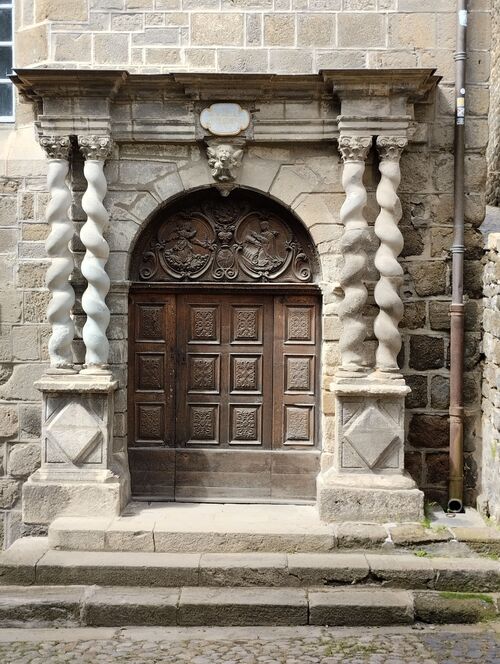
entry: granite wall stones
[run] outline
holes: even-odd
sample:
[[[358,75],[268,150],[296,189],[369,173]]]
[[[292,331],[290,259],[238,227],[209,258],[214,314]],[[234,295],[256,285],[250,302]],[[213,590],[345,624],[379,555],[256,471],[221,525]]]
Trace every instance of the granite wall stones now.
[[[483,440],[481,494],[479,498],[479,503],[485,515],[490,516],[500,523],[500,484],[499,480],[500,472],[500,233],[493,233],[489,235],[487,261],[484,273],[484,307],[483,322],[484,330],[483,345],[485,357],[482,388],[482,405],[483,409],[482,430]]]

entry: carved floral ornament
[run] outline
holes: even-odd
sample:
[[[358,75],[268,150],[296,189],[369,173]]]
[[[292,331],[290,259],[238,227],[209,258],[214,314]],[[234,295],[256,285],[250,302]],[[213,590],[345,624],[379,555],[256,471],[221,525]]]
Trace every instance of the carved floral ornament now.
[[[234,204],[226,200],[215,202],[211,200],[195,208],[180,211],[165,219],[142,252],[137,270],[140,281],[196,280],[201,281],[275,281],[312,282],[312,251],[300,242],[287,224],[273,212]]]
[[[104,135],[84,135],[78,136],[78,142],[80,150],[86,160],[106,160],[111,154],[113,147],[113,142],[110,136],[102,134]]]
[[[71,144],[69,136],[50,136],[44,135],[39,138],[40,145],[46,153],[48,159],[59,159],[68,160],[71,149]]]

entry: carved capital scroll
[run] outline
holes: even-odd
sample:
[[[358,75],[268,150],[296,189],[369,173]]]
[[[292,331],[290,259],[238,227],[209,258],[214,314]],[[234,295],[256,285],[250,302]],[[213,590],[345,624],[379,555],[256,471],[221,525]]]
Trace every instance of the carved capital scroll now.
[[[367,329],[363,314],[368,294],[364,283],[367,267],[366,247],[369,240],[368,226],[363,213],[367,198],[366,190],[363,184],[363,175],[365,168],[365,162],[372,141],[371,136],[344,136],[339,138],[339,148],[344,162],[342,182],[346,194],[346,198],[340,210],[340,218],[344,228],[340,246],[344,261],[340,277],[340,284],[344,292],[344,299],[339,308],[339,314],[342,326],[340,335],[341,371],[355,374],[365,371],[364,345]]]
[[[341,135],[339,139],[339,149],[344,163],[351,162],[365,162],[372,142],[371,136],[353,136]]]
[[[101,160],[105,161],[111,154],[113,147],[113,142],[110,136],[106,135],[83,135],[78,137],[78,142],[80,150],[86,161],[87,160]]]
[[[394,161],[399,162],[402,153],[408,142],[405,137],[383,136],[379,136],[376,141],[377,149],[379,156],[382,161]]]
[[[376,195],[380,211],[375,223],[375,233],[381,242],[375,256],[375,264],[380,276],[375,288],[374,295],[379,311],[374,324],[374,331],[378,341],[376,356],[376,367],[379,371],[399,377],[397,359],[401,346],[401,337],[398,327],[403,315],[404,309],[399,292],[403,282],[403,270],[398,260],[404,244],[403,237],[398,227],[402,214],[401,205],[397,192],[401,177],[399,160],[407,141],[404,137],[381,136],[377,140],[377,147],[380,158],[379,168],[381,176]]]
[[[39,140],[40,145],[45,152],[49,160],[56,159],[68,160],[71,149],[71,144],[69,136],[52,136],[42,135]]]

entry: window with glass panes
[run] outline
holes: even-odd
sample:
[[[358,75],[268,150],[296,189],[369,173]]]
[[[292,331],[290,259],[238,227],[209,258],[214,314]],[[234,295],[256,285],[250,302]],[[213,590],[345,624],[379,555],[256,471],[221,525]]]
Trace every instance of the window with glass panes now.
[[[14,112],[13,86],[8,77],[12,73],[13,59],[13,3],[0,1],[0,122],[8,122],[13,120]]]

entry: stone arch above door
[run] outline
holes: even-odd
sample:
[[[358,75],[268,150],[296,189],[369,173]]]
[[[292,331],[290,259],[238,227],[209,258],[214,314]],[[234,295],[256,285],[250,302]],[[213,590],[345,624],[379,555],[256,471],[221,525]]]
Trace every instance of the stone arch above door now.
[[[223,198],[214,188],[197,191],[177,199],[156,212],[142,232],[136,243],[131,262],[131,281],[139,283],[164,282],[197,282],[234,283],[287,283],[310,284],[317,280],[319,264],[314,245],[307,231],[293,214],[278,203],[261,194],[241,189],[234,190],[229,197]]]

